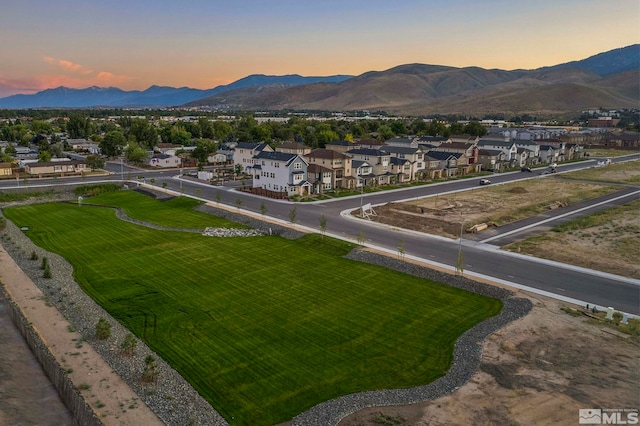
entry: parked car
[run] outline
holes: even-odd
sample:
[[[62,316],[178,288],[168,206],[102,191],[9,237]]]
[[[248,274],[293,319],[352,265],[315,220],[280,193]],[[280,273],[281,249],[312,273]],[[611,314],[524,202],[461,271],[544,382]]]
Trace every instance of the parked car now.
[[[526,167],[522,167],[521,169],[521,172],[532,172],[531,168],[524,166]]]
[[[491,184],[491,181],[488,179],[481,179],[479,182],[480,185],[487,185]]]

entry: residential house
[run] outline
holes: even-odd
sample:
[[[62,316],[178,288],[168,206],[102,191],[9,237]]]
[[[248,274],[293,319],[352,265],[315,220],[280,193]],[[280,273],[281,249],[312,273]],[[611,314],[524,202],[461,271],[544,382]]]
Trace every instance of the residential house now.
[[[534,141],[517,139],[512,141],[516,144],[518,154],[520,154],[522,149],[526,151],[526,157],[524,165],[537,165],[540,161],[540,145]]]
[[[289,153],[298,155],[303,156],[311,152],[312,148],[305,145],[305,144],[297,142],[283,142],[280,146],[276,147],[275,151],[278,152]]]
[[[395,158],[409,161],[409,169],[406,173],[403,163],[403,172],[401,172],[407,176],[401,178],[401,182],[410,181],[419,178],[419,171],[425,169],[424,154],[424,150],[416,144],[415,146],[383,146],[381,150],[389,154],[391,158]],[[397,161],[396,164],[400,164]]]
[[[0,177],[12,176],[12,163],[8,162],[0,162]]]
[[[208,155],[207,159],[207,163],[210,164],[226,164],[228,161],[228,157],[226,153],[221,151],[222,150],[218,150],[216,153],[212,153]],[[231,159],[233,158],[232,155],[234,154],[231,154]]]
[[[234,165],[241,165],[244,171],[246,172],[248,168],[254,164],[254,157],[262,152],[275,152],[268,144],[264,143],[260,143],[238,142],[234,149],[234,153],[233,160]]]
[[[469,139],[474,141],[472,142],[464,142],[454,141],[442,143],[437,147],[430,150],[433,151],[446,152],[453,153],[458,153],[463,155],[458,160],[458,165],[461,174],[465,174],[480,171],[482,165],[478,165],[478,148],[475,136],[474,138]]]
[[[418,142],[411,138],[401,137],[395,137],[397,138],[392,138],[385,141],[385,145],[387,146],[406,147],[410,147],[417,148],[418,146]]]
[[[353,145],[352,149],[362,148],[377,149],[379,149],[386,144],[385,143],[379,140],[375,139],[365,139],[361,140],[359,140]]]
[[[445,142],[449,141],[449,139],[444,137],[438,136],[422,136],[415,139],[419,146],[425,146],[430,149],[436,147]]]
[[[517,154],[517,147],[514,141],[510,141],[494,140],[486,139],[482,138],[477,144],[478,149],[493,150],[499,150],[503,151],[506,155],[507,161],[513,161]]]
[[[253,164],[247,168],[247,172],[253,176],[253,188],[260,188],[269,191],[284,193],[288,197],[296,195],[303,196],[311,193],[312,185],[307,181],[308,163],[301,155],[262,150],[253,157]]]
[[[376,184],[383,185],[391,183],[391,177],[392,177],[390,161],[390,155],[384,151],[380,150],[365,148],[355,149],[346,152],[346,154],[355,160],[364,161],[368,162],[372,167],[372,171],[376,178]]]
[[[149,166],[160,168],[176,168],[181,166],[182,162],[181,157],[164,154],[155,154],[150,158],[148,162]]]
[[[343,140],[337,140],[339,141],[334,141],[326,144],[325,147],[327,149],[343,153],[352,149],[355,149],[363,147],[359,143],[355,142],[351,142]]]
[[[98,143],[93,141],[89,141],[83,138],[81,139],[67,139],[66,141],[70,146],[73,151],[78,152],[86,152],[90,154],[100,154],[100,148]]]
[[[333,176],[334,172],[332,169],[316,164],[309,164],[307,170],[307,180],[312,186],[312,193],[319,194],[334,190],[333,182],[334,182]]]
[[[452,135],[448,138],[450,142],[455,142],[474,145],[477,144],[480,139],[478,136],[464,134],[462,135]]]
[[[504,151],[500,150],[480,149],[478,152],[478,162],[482,165],[482,169],[490,171],[500,172],[507,168],[509,164],[506,159],[506,155]]]
[[[29,163],[25,164],[25,172],[30,175],[34,176],[55,175],[61,175],[59,176],[80,174],[87,169],[85,162],[74,160],[64,160],[62,161],[38,162]]]
[[[553,146],[547,145],[540,145],[540,159],[541,163],[545,163],[549,164],[558,162],[558,154]]]
[[[611,147],[624,148],[632,148],[636,149],[640,148],[640,133],[632,132],[607,132],[604,136],[604,138],[601,144],[605,146]]]
[[[409,182],[413,180],[414,170],[411,161],[405,158],[394,157],[390,157],[391,172],[393,176],[390,178],[392,179],[391,183],[402,183]],[[425,164],[422,161],[421,164]]]
[[[354,175],[357,179],[357,187],[368,186],[372,185],[376,181],[376,177],[373,173],[373,168],[368,162],[359,160],[353,160],[352,164],[352,168]]]
[[[447,177],[456,176],[458,173],[458,159],[464,155],[460,153],[453,153],[437,151],[428,151],[426,155],[429,159],[438,161],[438,167],[441,171],[439,177]]]
[[[339,188],[355,188],[355,183],[352,174],[352,159],[350,156],[338,151],[330,149],[317,148],[308,153],[304,157],[309,164],[315,164],[330,169],[332,172],[332,183],[331,185],[332,189]]]

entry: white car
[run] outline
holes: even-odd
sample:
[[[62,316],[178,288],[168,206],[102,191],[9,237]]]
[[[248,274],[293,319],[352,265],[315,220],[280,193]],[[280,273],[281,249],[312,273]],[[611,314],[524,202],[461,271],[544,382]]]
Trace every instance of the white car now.
[[[487,185],[491,184],[491,181],[488,179],[481,179],[479,182],[480,185]]]

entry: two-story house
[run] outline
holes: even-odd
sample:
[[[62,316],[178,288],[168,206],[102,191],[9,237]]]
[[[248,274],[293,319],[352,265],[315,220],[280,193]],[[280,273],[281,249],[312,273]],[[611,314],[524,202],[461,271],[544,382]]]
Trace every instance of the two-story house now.
[[[403,160],[402,171],[401,173],[405,176],[399,177],[401,182],[411,181],[417,178],[418,171],[425,169],[424,154],[424,150],[416,144],[415,146],[384,146],[380,149],[389,154],[392,159],[395,158],[408,161],[409,165],[407,170],[405,162]],[[396,168],[400,163],[395,160]],[[395,170],[393,173],[398,174]]]
[[[431,160],[438,160],[438,167],[441,171],[440,173],[440,177],[447,177],[456,176],[458,173],[458,164],[459,158],[464,155],[460,153],[453,153],[437,151],[427,151],[426,156]]]
[[[305,155],[304,157],[309,164],[315,164],[330,169],[332,172],[332,189],[337,188],[355,188],[355,183],[352,174],[352,158],[344,153],[335,150],[318,148]]]
[[[517,147],[514,141],[509,141],[497,140],[483,139],[479,139],[481,140],[477,143],[478,149],[491,150],[500,150],[504,152],[506,156],[506,160],[509,161],[515,160],[517,153]]]
[[[369,163],[372,167],[373,174],[376,176],[376,184],[383,185],[391,183],[391,178],[393,175],[391,172],[390,155],[384,151],[380,150],[364,148],[347,151],[345,154],[349,156],[354,160],[365,161]]]
[[[242,166],[243,171],[247,172],[248,167],[253,166],[254,157],[261,152],[274,152],[272,148],[266,143],[260,143],[240,142],[234,147],[234,152],[233,159],[234,165],[238,165],[238,164]]]
[[[283,153],[263,150],[253,157],[253,163],[247,170],[253,176],[252,188],[261,188],[270,191],[282,193],[287,196],[291,196],[298,195],[303,196],[311,193],[312,185],[307,181],[308,163],[302,156],[295,154]]]

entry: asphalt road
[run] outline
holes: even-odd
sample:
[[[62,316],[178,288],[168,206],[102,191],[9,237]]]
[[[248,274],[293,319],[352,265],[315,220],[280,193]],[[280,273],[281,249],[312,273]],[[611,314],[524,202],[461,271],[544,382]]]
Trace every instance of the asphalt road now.
[[[463,179],[407,189],[380,192],[311,203],[295,203],[267,199],[236,191],[234,185],[239,187],[240,182],[230,183],[218,187],[186,179],[179,179],[177,170],[152,172],[147,170],[141,171],[113,163],[108,166],[113,173],[106,181],[129,180],[143,175],[141,182],[148,184],[154,179],[153,185],[209,201],[217,202],[259,214],[264,206],[267,215],[288,224],[295,208],[295,225],[318,231],[320,227],[320,216],[325,215],[328,235],[353,241],[364,236],[365,244],[396,255],[401,245],[406,257],[423,261],[454,271],[460,250],[464,256],[463,274],[491,279],[500,283],[577,303],[595,305],[603,308],[612,307],[617,310],[635,315],[640,315],[640,281],[586,269],[498,250],[496,245],[467,240],[452,240],[389,227],[354,218],[343,213],[369,203],[374,206],[392,201],[400,201],[477,188],[479,179]],[[539,175],[534,168],[533,173],[520,172],[491,175],[492,185],[524,179],[538,178],[545,179],[553,175]],[[595,166],[595,160],[559,165],[558,173]],[[70,184],[86,183],[103,178],[71,178],[65,181]],[[640,153],[623,158],[627,160],[640,158]],[[46,185],[45,180],[28,185]],[[54,184],[61,183],[59,178]]]

